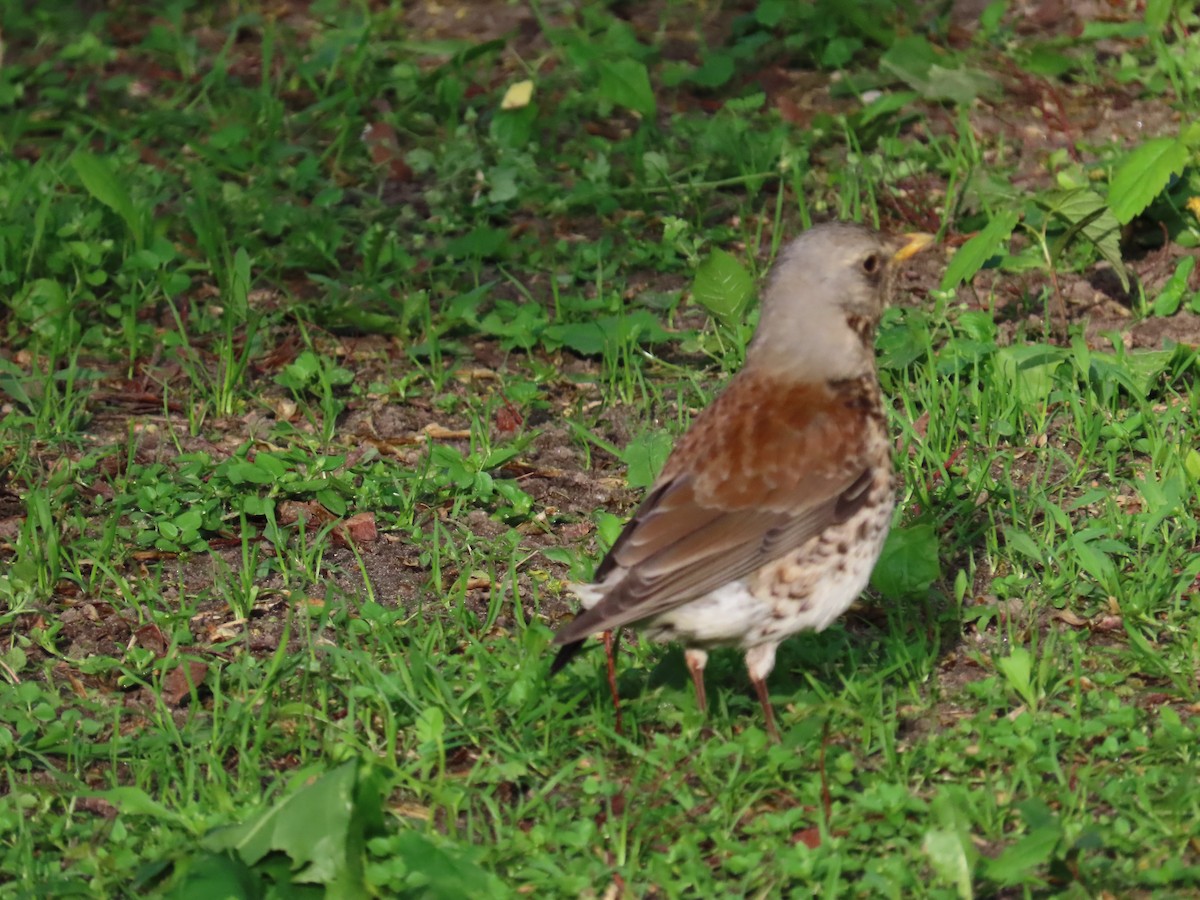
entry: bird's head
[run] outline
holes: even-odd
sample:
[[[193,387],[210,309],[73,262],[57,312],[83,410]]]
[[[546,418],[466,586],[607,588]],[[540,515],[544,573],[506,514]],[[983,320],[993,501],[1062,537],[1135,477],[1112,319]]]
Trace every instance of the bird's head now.
[[[931,244],[934,238],[928,234],[887,235],[853,223],[826,223],[805,231],[781,251],[762,294],[759,326],[747,354],[747,366],[770,365],[777,374],[803,378],[822,377],[832,379],[856,377],[874,369],[874,331],[887,300],[890,280],[896,266]]]

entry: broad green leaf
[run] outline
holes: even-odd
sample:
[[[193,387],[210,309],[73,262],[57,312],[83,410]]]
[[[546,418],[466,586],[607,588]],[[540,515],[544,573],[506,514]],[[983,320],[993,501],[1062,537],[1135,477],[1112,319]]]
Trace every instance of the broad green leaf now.
[[[247,865],[261,867],[269,853],[276,851],[289,857],[291,871],[303,869],[293,877],[295,881],[326,885],[329,896],[349,897],[364,896],[362,868],[365,834],[379,829],[381,796],[379,784],[368,775],[360,781],[360,762],[351,761],[315,778],[244,823],[214,832],[200,842],[201,848],[213,852],[232,851]]]
[[[1080,39],[1085,42],[1109,40],[1123,40],[1130,41],[1143,40],[1149,36],[1149,30],[1144,22],[1134,19],[1123,21],[1102,21],[1095,18],[1084,23]]]
[[[1036,705],[1037,696],[1032,682],[1033,662],[1033,657],[1027,648],[1018,646],[1013,648],[1010,655],[995,659],[997,669],[1004,677],[1009,686],[1028,706],[1032,707]]]
[[[71,158],[71,164],[89,194],[94,198],[114,211],[126,224],[132,238],[140,245],[141,241],[141,229],[139,220],[130,195],[107,161],[88,152],[80,150],[75,152]]]
[[[550,349],[556,349],[559,345],[564,346],[582,356],[593,356],[603,354],[607,341],[607,336],[597,322],[578,322],[550,325],[543,331],[542,340]]]
[[[286,366],[276,377],[275,382],[288,389],[297,391],[305,389],[317,376],[321,368],[320,358],[313,351],[305,350],[294,361]]]
[[[1115,566],[1106,554],[1095,546],[1082,535],[1075,534],[1070,537],[1069,542],[1079,566],[1103,588],[1107,591],[1114,591],[1118,581]]]
[[[264,885],[261,876],[240,860],[226,853],[205,853],[177,864],[180,873],[178,882],[172,891],[166,895],[171,900],[211,900],[216,897],[225,900],[257,900],[264,896]]]
[[[669,339],[669,335],[662,326],[660,319],[648,310],[641,309],[619,316],[606,316],[601,318],[600,325],[607,333],[619,335],[620,340],[631,343],[644,344],[660,343]]]
[[[411,895],[436,900],[456,900],[497,896],[503,893],[493,877],[467,856],[469,850],[463,848],[452,854],[444,850],[427,838],[410,830],[397,835],[392,844],[396,854],[408,870],[419,879],[414,885],[420,888]]]
[[[525,146],[533,137],[535,124],[540,110],[538,103],[531,103],[523,107],[512,109],[503,109],[497,112],[489,127],[489,135],[502,147],[514,150]]]
[[[481,225],[447,243],[445,250],[446,255],[456,258],[504,259],[510,250],[507,229],[495,228],[485,225]],[[474,294],[478,288],[469,293]]]
[[[1042,798],[1033,797],[1017,805],[1025,824],[1025,836],[1008,847],[998,858],[989,860],[984,867],[985,876],[1002,883],[1013,883],[1025,881],[1032,871],[1042,868],[1046,861],[1053,857],[1062,844],[1063,832],[1062,823]]]
[[[956,831],[944,829],[934,829],[926,832],[921,848],[929,858],[931,866],[940,880],[954,886],[960,898],[970,900],[974,897],[971,876],[971,868],[962,837]]]
[[[959,329],[973,341],[988,344],[995,348],[997,341],[998,328],[992,313],[981,310],[959,312],[957,323]]]
[[[203,523],[203,509],[192,505],[176,516],[172,523],[184,533],[198,534],[199,530]]]
[[[687,78],[691,82],[705,88],[718,88],[729,82],[735,74],[735,62],[731,54],[724,52],[712,52],[704,58],[702,64],[695,69]]]
[[[646,488],[653,484],[672,449],[674,440],[670,434],[664,431],[647,431],[635,437],[620,456],[627,466],[627,479],[630,487],[637,489]]]
[[[926,76],[933,66],[944,60],[927,40],[917,35],[910,35],[896,40],[880,59],[880,68],[906,83],[919,92],[927,83]]]
[[[445,302],[439,310],[440,316],[452,325],[466,324],[474,328],[479,328],[479,311],[490,295],[491,290],[497,282],[492,281],[478,286]]]
[[[625,525],[625,520],[613,514],[601,511],[595,514],[597,541],[599,546],[605,549],[612,547],[621,533]]]
[[[754,16],[758,23],[772,29],[781,22],[789,9],[788,0],[759,0],[755,8]]]
[[[1195,256],[1184,256],[1177,265],[1173,274],[1164,285],[1153,305],[1153,313],[1158,316],[1169,316],[1178,311],[1187,288],[1188,279],[1195,265]]]
[[[948,265],[941,284],[941,290],[950,290],[971,279],[996,252],[1006,249],[1008,240],[1014,229],[1019,218],[1018,212],[1012,208],[1000,212],[993,216],[986,226],[958,249]]]
[[[893,528],[889,534],[883,550],[871,578],[871,584],[887,598],[898,600],[922,595],[940,575],[940,567],[937,536],[932,525],[923,523],[901,528]]]
[[[693,284],[693,298],[724,325],[731,326],[739,322],[754,291],[753,280],[743,265],[732,255],[718,248],[698,267]]]
[[[227,295],[224,299],[226,307],[234,316],[236,321],[244,321],[249,308],[248,299],[252,281],[251,262],[248,254],[244,247],[239,247],[234,254],[233,263],[229,278]]]
[[[979,16],[979,36],[987,35],[989,39],[993,36],[1008,12],[1008,0],[994,0],[985,7]]]
[[[908,315],[902,322],[880,329],[876,343],[879,358],[878,363],[881,370],[889,371],[902,369],[925,357],[929,351],[929,333],[927,324]]]
[[[1141,350],[1124,354],[1121,361],[1142,398],[1147,395],[1163,373],[1167,370],[1174,355],[1174,350]]]
[[[491,203],[502,204],[517,198],[520,194],[520,186],[518,179],[520,172],[515,166],[507,165],[502,165],[489,168],[487,174],[487,182],[490,187],[488,198]]]
[[[428,706],[418,715],[414,723],[414,732],[418,741],[423,744],[440,744],[443,738],[445,730],[445,715],[442,709],[436,706]]]
[[[902,81],[926,99],[933,100],[946,100],[964,105],[994,87],[994,82],[981,72],[958,65],[955,57],[936,48],[921,36],[909,36],[895,40],[880,61],[880,68]]]
[[[1029,73],[1045,77],[1060,77],[1073,70],[1079,66],[1079,61],[1072,56],[1061,52],[1052,45],[1035,45],[1019,57],[1022,68]]]
[[[315,492],[314,499],[336,516],[344,516],[348,511],[348,503],[343,495],[331,490],[320,490]]]
[[[58,280],[50,278],[37,278],[25,284],[10,301],[12,310],[19,320],[41,336],[50,338],[69,332],[74,322],[72,304],[62,284]]]
[[[854,56],[863,46],[863,41],[856,37],[843,36],[831,39],[820,55],[821,68],[838,68],[846,66]]]
[[[920,96],[916,91],[898,91],[896,92],[883,94],[863,108],[858,115],[858,121],[861,125],[865,125],[879,118],[884,117],[912,105]]]
[[[647,183],[652,184],[669,182],[670,164],[667,155],[655,149],[642,154],[642,164]]]
[[[23,670],[27,662],[27,655],[19,646],[11,646],[2,654],[0,654],[0,661],[7,667],[10,672],[17,673]],[[6,741],[12,738],[11,732],[7,734],[0,734],[0,747],[4,747]],[[13,745],[8,743],[10,750]]]
[[[1188,149],[1194,151],[1200,148],[1200,121],[1195,120],[1182,124],[1179,139]],[[1195,201],[1195,197],[1188,201],[1189,209]]]
[[[516,345],[528,351],[536,344],[547,325],[548,317],[545,309],[540,305],[529,303],[516,304],[509,301],[498,301],[494,309],[480,320],[479,328],[486,333],[502,339],[502,345],[508,348]]]
[[[1094,244],[1101,256],[1112,265],[1125,290],[1129,288],[1128,276],[1120,251],[1120,223],[1097,192],[1082,188],[1050,193],[1038,199],[1039,204],[1068,223],[1068,231],[1057,239],[1051,252],[1052,259],[1056,260],[1064,248],[1077,234],[1081,234]]]
[[[1200,483],[1200,452],[1194,449],[1190,449],[1187,453],[1184,459],[1184,468],[1190,478],[1195,482]]]
[[[151,797],[142,789],[130,786],[115,788],[96,794],[118,809],[122,815],[142,815],[149,816],[164,823],[180,821],[178,815]]]
[[[1146,0],[1144,18],[1145,26],[1152,32],[1159,32],[1164,28],[1169,19],[1174,7],[1174,0]]]
[[[235,486],[248,483],[253,484],[265,485],[274,482],[274,477],[264,469],[249,461],[233,461],[222,467],[223,473],[230,483]]]
[[[1044,345],[1012,345],[999,349],[995,356],[998,375],[1003,379],[1010,391],[1023,407],[1036,406],[1048,402],[1050,393],[1054,386],[1054,372],[1066,357],[1065,351]]]
[[[621,345],[649,344],[661,342],[669,337],[658,318],[647,310],[637,310],[623,316],[607,315],[593,321],[548,325],[540,334],[541,342],[550,349],[566,346],[580,355],[599,355],[606,352],[615,352]]]
[[[599,96],[615,105],[626,107],[648,118],[654,116],[656,109],[656,103],[646,67],[643,63],[633,59],[622,59],[618,60],[603,60],[599,63],[600,73]]]
[[[1038,563],[1043,563],[1045,554],[1029,534],[1019,529],[1008,527],[1002,528],[1006,550],[1019,553]]]
[[[288,463],[274,454],[268,453],[257,453],[253,461],[246,461],[244,465],[254,470],[247,479],[255,483],[270,484],[276,482],[288,473]]]
[[[946,68],[935,64],[929,70],[924,88],[918,88],[926,100],[943,100],[962,105],[970,104],[977,96],[988,93],[995,85],[995,81],[983,72],[963,67],[957,68]]]
[[[1150,204],[1166,186],[1172,176],[1182,171],[1190,156],[1188,148],[1177,138],[1159,138],[1148,141],[1132,151],[1115,173],[1109,187],[1108,204],[1120,224],[1126,224],[1147,208]]]
[[[1001,884],[1018,884],[1026,881],[1034,871],[1044,865],[1053,855],[1062,837],[1061,826],[1055,825],[1036,829],[1009,847],[997,858],[986,863],[984,869],[988,878]]]

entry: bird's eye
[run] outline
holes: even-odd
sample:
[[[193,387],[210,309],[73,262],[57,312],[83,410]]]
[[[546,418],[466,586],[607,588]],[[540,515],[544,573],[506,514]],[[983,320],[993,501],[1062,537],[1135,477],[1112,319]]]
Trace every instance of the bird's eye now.
[[[864,259],[862,263],[862,268],[865,274],[870,275],[874,275],[878,273],[881,267],[881,258],[876,254],[871,254]]]

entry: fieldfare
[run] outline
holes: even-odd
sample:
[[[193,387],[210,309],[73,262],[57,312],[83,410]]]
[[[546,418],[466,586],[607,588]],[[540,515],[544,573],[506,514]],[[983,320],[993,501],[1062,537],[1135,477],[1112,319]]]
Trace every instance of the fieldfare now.
[[[875,364],[874,335],[885,302],[891,268],[932,243],[931,235],[887,236],[856,224],[832,223],[812,227],[782,250],[763,291],[759,324],[747,351],[745,365],[677,443],[656,483],[598,568],[592,584],[571,586],[585,609],[555,635],[554,644],[562,646],[550,670],[555,673],[579,652],[587,636],[632,624],[653,640],[682,642],[702,713],[706,706],[703,674],[710,647],[740,647],[772,737],[780,737],[766,686],[781,641],[802,630],[822,631],[847,609],[865,587],[889,531],[895,500],[889,436]]]

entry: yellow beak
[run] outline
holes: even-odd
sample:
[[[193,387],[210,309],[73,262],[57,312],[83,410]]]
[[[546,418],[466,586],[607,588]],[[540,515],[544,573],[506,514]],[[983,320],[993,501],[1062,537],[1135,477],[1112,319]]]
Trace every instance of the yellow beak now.
[[[913,233],[905,235],[898,236],[898,246],[892,257],[892,262],[903,262],[935,243],[936,239],[935,235],[924,233]]]

